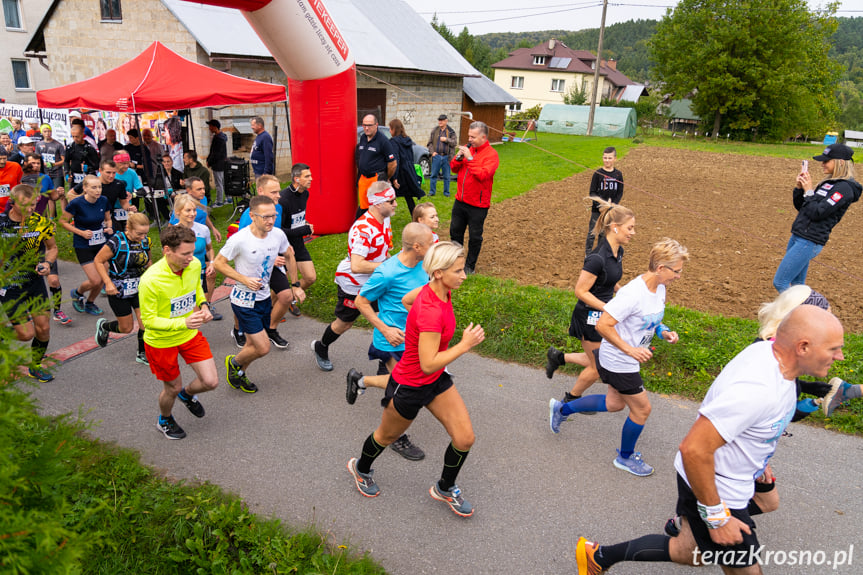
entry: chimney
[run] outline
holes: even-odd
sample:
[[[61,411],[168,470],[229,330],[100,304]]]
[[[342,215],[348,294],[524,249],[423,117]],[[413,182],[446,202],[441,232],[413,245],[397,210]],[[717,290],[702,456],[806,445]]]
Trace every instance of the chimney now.
[[[616,64],[616,60],[612,59],[610,59],[609,61],[608,59],[607,65],[609,68],[616,71],[617,69]]]
[[[553,51],[556,43],[556,40],[554,39],[550,39],[548,43],[549,50]]]

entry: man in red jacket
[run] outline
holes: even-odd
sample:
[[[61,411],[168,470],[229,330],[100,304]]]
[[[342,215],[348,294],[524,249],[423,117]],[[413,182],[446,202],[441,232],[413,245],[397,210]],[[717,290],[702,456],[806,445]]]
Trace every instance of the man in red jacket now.
[[[456,175],[457,185],[457,192],[452,211],[450,231],[450,239],[463,245],[465,229],[469,230],[469,240],[465,268],[466,274],[472,274],[482,245],[484,224],[490,204],[494,176],[499,164],[498,154],[488,142],[488,127],[484,122],[476,121],[470,124],[468,135],[468,146],[459,146],[459,151],[451,162],[451,172]]]

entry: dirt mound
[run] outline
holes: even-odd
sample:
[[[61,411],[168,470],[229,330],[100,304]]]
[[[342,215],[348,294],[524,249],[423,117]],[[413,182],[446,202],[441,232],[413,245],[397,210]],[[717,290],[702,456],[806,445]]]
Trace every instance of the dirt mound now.
[[[624,176],[625,190],[622,203],[635,210],[637,230],[624,259],[624,282],[647,270],[649,246],[662,237],[673,237],[689,248],[691,256],[681,278],[669,288],[668,303],[710,313],[754,319],[759,305],[777,296],[771,280],[784,254],[795,212],[791,192],[800,163],[796,160],[677,150],[642,146],[634,149],[617,164]],[[531,192],[493,206],[486,222],[483,247],[478,264],[478,272],[534,285],[573,288],[581,268],[589,211],[587,196],[591,172],[583,172],[565,180],[543,184]],[[848,331],[863,332],[863,266],[856,232],[863,222],[863,202],[852,205],[821,254],[810,265],[807,283],[826,295]],[[813,180],[821,180],[819,164],[811,161]]]

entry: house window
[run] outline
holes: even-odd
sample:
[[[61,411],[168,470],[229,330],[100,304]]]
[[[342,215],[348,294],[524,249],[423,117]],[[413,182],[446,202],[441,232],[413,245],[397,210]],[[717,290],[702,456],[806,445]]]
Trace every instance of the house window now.
[[[536,65],[541,66],[545,64],[545,56],[534,56],[533,64]]]
[[[18,30],[22,29],[21,17],[19,1],[17,0],[3,0],[3,9],[6,28]]]
[[[100,0],[101,10],[101,21],[122,21],[122,16],[121,11],[120,0]]]
[[[551,90],[553,92],[564,92],[565,80],[563,79],[552,79]]]
[[[28,60],[13,60],[11,61],[14,81],[15,90],[30,90],[31,88],[28,65]]]
[[[524,77],[514,76],[512,77],[511,78],[511,88],[516,89],[523,89],[524,79]]]
[[[509,110],[514,112],[515,111],[519,111],[523,108],[521,103],[516,103],[518,104],[509,104]]]

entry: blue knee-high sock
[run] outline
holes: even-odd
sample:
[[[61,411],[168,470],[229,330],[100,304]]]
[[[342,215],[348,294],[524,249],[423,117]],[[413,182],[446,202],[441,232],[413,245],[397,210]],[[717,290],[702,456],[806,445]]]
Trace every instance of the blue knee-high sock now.
[[[606,396],[597,394],[583,397],[564,404],[561,409],[561,413],[566,416],[576,413],[586,411],[603,412],[607,412],[606,400]]]
[[[620,454],[621,458],[625,459],[631,456],[634,451],[635,445],[645,425],[635,424],[628,416],[622,430]]]

